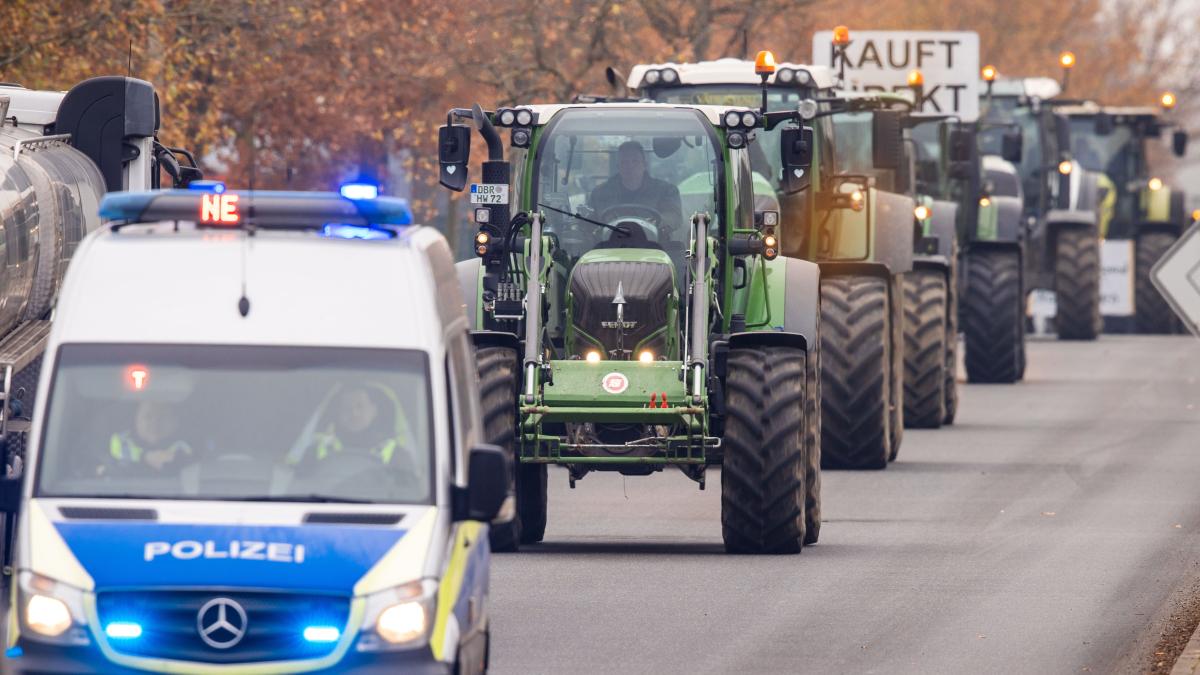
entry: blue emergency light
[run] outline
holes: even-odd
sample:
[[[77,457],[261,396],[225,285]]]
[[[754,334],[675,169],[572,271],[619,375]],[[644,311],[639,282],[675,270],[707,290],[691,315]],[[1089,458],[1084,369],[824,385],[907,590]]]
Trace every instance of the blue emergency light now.
[[[306,641],[313,643],[330,643],[335,642],[340,638],[341,633],[340,629],[334,626],[313,625],[305,628],[303,632],[303,636]]]
[[[105,627],[105,633],[107,637],[114,639],[136,639],[142,636],[143,630],[141,625],[135,622],[121,621],[116,621],[107,624]]]
[[[189,190],[215,193],[216,194],[223,194],[226,190],[226,186],[224,182],[215,180],[195,180],[190,182],[187,186]]]
[[[379,195],[379,186],[375,184],[364,182],[349,182],[340,186],[340,194],[347,199],[355,200],[376,199]]]

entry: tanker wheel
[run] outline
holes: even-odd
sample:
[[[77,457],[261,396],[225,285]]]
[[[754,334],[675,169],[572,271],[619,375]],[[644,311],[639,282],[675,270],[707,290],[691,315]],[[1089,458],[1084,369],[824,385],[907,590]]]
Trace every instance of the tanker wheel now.
[[[726,382],[727,414],[722,442],[724,449],[721,478],[722,494],[722,531],[726,551],[730,553],[800,553],[805,537],[805,441],[807,434],[805,419],[805,392],[806,356],[804,350],[790,347],[750,347],[730,349]]]
[[[515,350],[503,347],[483,347],[476,350],[477,367],[480,380],[480,393],[485,441],[505,449],[512,461],[512,484],[516,502],[516,512],[510,523],[494,524],[489,527],[491,550],[499,552],[509,552],[518,550],[520,543],[532,543],[541,540],[545,528],[547,507],[546,494],[546,466],[519,463],[516,450],[517,410],[517,388],[519,384],[519,359]]]
[[[821,408],[821,333],[820,312],[816,318],[816,334],[810,343],[805,365],[805,490],[805,528],[804,545],[811,545],[818,542],[821,524],[821,425],[822,419]]]
[[[1168,304],[1151,281],[1150,276],[1151,269],[1176,240],[1175,234],[1164,232],[1149,232],[1141,235],[1136,239],[1135,278],[1135,324],[1137,333],[1146,334],[1173,334],[1182,332],[1182,325]]]
[[[1055,266],[1055,287],[1057,311],[1055,321],[1059,340],[1095,340],[1102,326],[1099,304],[1099,289],[1100,273],[1098,237],[1095,232],[1081,228],[1061,229],[1057,235]]]
[[[822,395],[821,468],[884,469],[891,452],[891,411],[889,405],[892,394],[891,324],[887,281],[873,276],[848,275],[824,277],[821,281],[821,362]]]
[[[1020,257],[1017,251],[998,249],[985,249],[969,253],[966,259],[966,286],[963,290],[963,321],[965,360],[968,381],[972,383],[1013,383],[1020,379],[1023,371],[1021,354],[1024,338],[1024,324],[1023,293],[1021,288]]]
[[[904,397],[903,401],[904,425],[911,428],[939,428],[946,416],[945,399],[947,356],[947,288],[945,275],[938,270],[918,269],[904,275],[903,285],[904,333]]]
[[[890,316],[889,351],[892,367],[890,372],[889,431],[889,449],[888,462],[897,460],[904,433],[904,334],[903,275],[894,275],[892,279],[889,298]]]

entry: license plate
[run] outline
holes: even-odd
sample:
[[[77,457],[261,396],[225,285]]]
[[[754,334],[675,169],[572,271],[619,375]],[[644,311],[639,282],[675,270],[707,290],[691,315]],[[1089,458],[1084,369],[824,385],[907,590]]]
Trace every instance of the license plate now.
[[[475,204],[479,204],[492,205],[509,203],[509,186],[504,184],[472,184],[470,192],[470,203]]]

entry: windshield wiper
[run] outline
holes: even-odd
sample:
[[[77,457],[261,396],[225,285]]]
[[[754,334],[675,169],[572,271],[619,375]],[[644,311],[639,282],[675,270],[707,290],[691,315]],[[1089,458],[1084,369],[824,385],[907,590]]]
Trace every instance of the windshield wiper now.
[[[578,213],[574,213],[553,207],[543,203],[538,203],[538,206],[545,208],[557,213],[575,218],[591,224],[597,225],[611,230],[624,236],[629,236],[630,232],[627,228],[620,226],[616,226],[596,220],[585,217]]]
[[[224,498],[213,498],[226,501],[273,502],[333,503],[368,504],[375,503],[371,500],[314,493],[304,494],[264,495],[248,496],[236,496]]]

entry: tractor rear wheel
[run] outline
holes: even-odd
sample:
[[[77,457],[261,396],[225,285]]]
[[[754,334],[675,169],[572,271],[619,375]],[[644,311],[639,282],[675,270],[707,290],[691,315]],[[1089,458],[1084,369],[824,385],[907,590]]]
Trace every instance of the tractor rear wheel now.
[[[939,428],[946,415],[945,402],[947,339],[947,296],[946,277],[940,270],[918,269],[904,275],[903,288],[904,328],[904,426],[912,428]]]
[[[886,467],[892,446],[890,402],[892,398],[891,314],[887,281],[878,277],[858,275],[840,275],[821,278],[822,421],[821,444],[822,468],[882,469]]]
[[[889,298],[890,316],[889,355],[892,367],[889,376],[890,386],[889,450],[888,463],[896,460],[902,443],[904,428],[904,328],[903,285],[904,275],[892,275]]]
[[[519,360],[516,350],[504,347],[484,347],[476,349],[476,360],[480,383],[481,408],[485,441],[503,448],[511,457],[513,473],[511,477],[516,503],[516,512],[511,522],[489,526],[490,549],[499,552],[517,551],[521,543],[534,543],[541,540],[545,530],[547,507],[546,491],[547,475],[545,465],[521,464],[517,455],[517,388],[519,384]]]
[[[1072,340],[1095,340],[1100,331],[1101,321],[1099,302],[1099,286],[1100,276],[1099,245],[1097,233],[1080,227],[1060,230],[1057,235],[1055,266],[1055,288],[1057,309],[1055,323],[1059,339]]]
[[[1021,363],[1024,337],[1024,299],[1021,284],[1020,257],[1018,252],[998,249],[984,249],[968,253],[966,260],[966,282],[963,317],[965,360],[968,381],[972,383],[1012,383],[1021,379],[1023,368]]]
[[[800,553],[805,537],[805,440],[807,433],[805,421],[806,357],[804,350],[790,347],[748,347],[729,350],[726,383],[727,415],[722,443],[724,448],[721,479],[722,489],[722,530],[726,551],[732,553]]]
[[[946,322],[946,336],[944,400],[945,413],[943,419],[943,425],[952,425],[956,416],[958,399],[957,394],[958,334],[959,293],[958,282],[957,257],[952,260],[950,273],[948,277],[949,283]]]
[[[1148,232],[1138,236],[1136,241],[1135,274],[1135,318],[1136,332],[1143,334],[1173,334],[1182,332],[1182,324],[1152,282],[1150,276],[1151,269],[1176,240],[1176,235],[1166,232]]]

